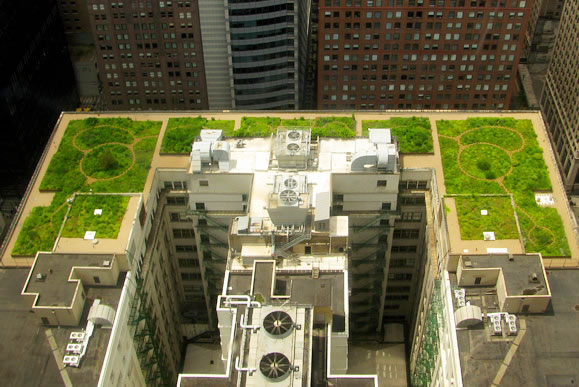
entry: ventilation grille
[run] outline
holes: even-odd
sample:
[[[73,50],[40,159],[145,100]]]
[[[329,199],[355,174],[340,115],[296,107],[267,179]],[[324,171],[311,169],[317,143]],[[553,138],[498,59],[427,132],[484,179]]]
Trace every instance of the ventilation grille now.
[[[289,315],[285,312],[281,311],[270,312],[264,319],[263,322],[264,329],[270,334],[274,336],[283,337],[287,333],[293,328],[293,321]]]
[[[259,368],[263,375],[269,379],[273,380],[277,380],[283,378],[290,372],[291,366],[289,359],[284,355],[275,351],[274,353],[270,353],[263,356],[260,362]]]

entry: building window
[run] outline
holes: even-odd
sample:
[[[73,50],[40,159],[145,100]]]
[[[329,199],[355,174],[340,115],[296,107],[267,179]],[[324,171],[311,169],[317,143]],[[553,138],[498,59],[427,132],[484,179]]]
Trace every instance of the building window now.
[[[410,246],[392,246],[391,251],[393,253],[416,253],[417,251],[417,246],[412,245]]]
[[[187,182],[185,181],[165,181],[164,183],[164,187],[167,189],[172,190],[187,190]]]
[[[99,277],[98,276],[94,276],[93,279],[94,283],[96,284],[100,284],[101,282]]]
[[[175,249],[177,253],[182,253],[193,252],[194,250],[194,246],[192,245],[175,245]]]
[[[419,230],[417,229],[399,229],[395,230],[393,235],[394,239],[418,239],[419,235]]]
[[[181,267],[185,268],[198,267],[199,265],[198,261],[195,259],[191,259],[178,259],[179,265]]]
[[[192,229],[173,229],[173,237],[176,238],[182,239],[187,238],[194,238],[194,233]]]
[[[196,209],[197,210],[198,210],[202,211],[206,209],[204,203],[195,203]]]
[[[201,278],[201,274],[199,273],[183,273],[182,271],[181,276],[182,280],[185,281],[189,281],[200,280]]]
[[[171,212],[170,215],[170,221],[173,222],[192,222],[192,220],[191,218],[186,216],[185,214],[176,212]]]
[[[377,183],[377,187],[386,187],[387,185],[387,180],[378,180]]]
[[[391,210],[391,203],[389,202],[383,202],[382,205],[381,209],[384,210],[388,211]]]
[[[168,196],[167,199],[167,204],[170,205],[174,205],[183,206],[187,205],[188,201],[188,197],[180,196]]]
[[[199,180],[199,186],[204,187],[208,187],[209,185],[209,184],[208,180]]]
[[[402,219],[400,219],[404,222],[420,222],[422,219],[422,212],[403,212],[402,215]]]

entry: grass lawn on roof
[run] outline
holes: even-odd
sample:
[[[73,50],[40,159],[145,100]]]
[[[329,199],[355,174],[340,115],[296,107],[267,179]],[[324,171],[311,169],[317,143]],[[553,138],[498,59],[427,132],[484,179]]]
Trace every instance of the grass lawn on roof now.
[[[552,187],[543,155],[543,150],[539,147],[534,129],[530,120],[516,120],[512,118],[470,118],[466,120],[441,120],[436,123],[438,132],[446,191],[450,194],[512,194],[514,199],[525,246],[526,252],[540,252],[544,256],[569,256],[570,252],[562,221],[555,208],[541,207],[536,204],[534,195],[536,191],[550,191]]]
[[[161,147],[161,153],[178,154],[189,154],[194,140],[200,133],[202,129],[221,129],[224,136],[234,136],[235,120],[221,120],[207,119],[199,116],[194,118],[188,117],[170,118],[164,136]]]
[[[116,238],[120,230],[121,223],[126,211],[129,200],[129,196],[111,195],[77,195],[74,200],[62,231],[62,237],[73,238],[83,238],[86,231],[96,231],[96,238],[112,239]],[[101,215],[95,215],[94,212],[97,209],[103,210]]]
[[[312,119],[306,119],[302,117],[291,119],[281,119],[277,117],[242,117],[240,129],[234,135],[241,137],[266,137],[276,133],[278,127],[306,127],[312,129],[312,137],[352,138],[356,136],[356,126],[355,119],[351,117],[341,117],[334,116],[330,117],[323,117]]]
[[[454,197],[460,227],[461,239],[466,240],[484,240],[483,232],[494,231],[496,239],[518,239],[519,236],[510,197],[502,196],[495,197],[483,196],[478,196],[474,197]],[[481,214],[481,210],[487,210],[488,214],[486,216]]]
[[[400,153],[433,153],[433,144],[430,121],[427,117],[414,117],[393,117],[388,120],[362,120],[362,134],[368,137],[368,128],[390,128],[392,131],[392,135],[397,137],[400,145]]]
[[[12,254],[18,256],[34,256],[37,251],[51,251],[68,208],[67,201],[74,192],[115,192],[119,193],[142,192],[146,179],[162,123],[158,121],[135,121],[128,118],[91,118],[81,120],[74,120],[70,122],[40,184],[40,191],[54,191],[55,195],[50,205],[46,207],[34,207],[25,221],[16,241]],[[111,152],[101,152],[96,150],[109,148]]]

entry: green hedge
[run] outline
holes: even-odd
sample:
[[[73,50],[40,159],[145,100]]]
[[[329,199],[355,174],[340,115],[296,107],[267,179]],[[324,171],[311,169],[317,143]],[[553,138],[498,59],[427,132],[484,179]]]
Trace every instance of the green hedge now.
[[[50,206],[34,208],[25,220],[14,247],[12,254],[17,255],[33,256],[37,251],[51,250],[67,210],[66,199],[76,192],[87,192],[91,190],[96,193],[101,192],[142,192],[145,184],[162,122],[155,121],[134,121],[128,118],[92,118],[71,121],[66,129],[57,151],[52,158],[40,186],[40,190],[52,190],[56,192]],[[79,166],[84,154],[74,144],[87,150],[112,142],[128,142],[131,135],[134,143],[135,164],[119,177],[94,182],[89,185]],[[115,133],[123,133],[119,140],[112,137]],[[124,149],[129,149],[122,145],[115,145]]]
[[[281,122],[280,118],[276,117],[242,117],[241,122],[240,128],[235,134],[239,137],[267,137],[276,132],[277,128],[279,127]]]
[[[208,120],[200,116],[193,118],[188,117],[174,118],[169,119],[166,131],[165,132],[161,148],[161,153],[180,154],[189,154],[191,151],[191,147],[194,140],[200,133],[201,129],[219,129],[223,130],[223,135],[228,136],[233,136],[235,120]]]
[[[568,256],[570,252],[562,221],[557,211],[552,208],[538,207],[533,196],[536,191],[551,190],[551,183],[542,150],[539,146],[531,120],[516,120],[512,118],[470,118],[466,120],[449,121],[445,120],[437,121],[437,125],[446,191],[450,194],[503,194],[507,193],[496,181],[475,179],[463,174],[457,162],[459,147],[457,137],[467,132],[461,139],[462,143],[474,144],[478,143],[477,147],[482,147],[481,141],[496,144],[507,150],[515,150],[523,146],[519,135],[512,136],[513,130],[521,134],[525,142],[524,149],[514,153],[511,160],[512,172],[504,178],[504,185],[513,196],[516,204],[522,210],[517,212],[523,235],[526,251],[531,252],[540,252],[545,256]],[[479,159],[487,159],[491,165],[490,155],[482,155]],[[514,143],[499,143],[499,139],[506,140],[511,139]],[[471,163],[467,166],[470,174],[475,167]],[[503,159],[497,170],[504,170]],[[533,218],[539,227],[533,230]],[[494,126],[502,126],[510,129],[490,128]],[[445,138],[441,136],[450,136],[456,139]],[[529,214],[530,218],[525,213]]]
[[[368,128],[390,128],[393,134],[397,139],[400,145],[400,153],[433,153],[433,145],[431,128],[429,119],[425,117],[393,117],[388,120],[362,120],[362,135],[368,136]]]
[[[354,118],[350,117],[335,117],[323,117],[312,119],[298,118],[282,120],[276,117],[242,117],[240,130],[236,131],[236,136],[243,137],[266,137],[276,133],[279,126],[288,127],[306,127],[312,129],[312,137],[352,138],[356,136],[356,123]]]

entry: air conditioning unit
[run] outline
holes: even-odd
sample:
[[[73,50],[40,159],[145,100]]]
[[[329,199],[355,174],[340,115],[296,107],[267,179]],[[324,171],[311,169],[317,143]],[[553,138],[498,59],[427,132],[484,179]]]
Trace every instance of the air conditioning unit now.
[[[296,189],[298,186],[298,182],[296,178],[292,177],[288,177],[284,179],[283,183],[283,187],[286,189]]]
[[[278,339],[284,338],[290,335],[295,327],[294,323],[290,315],[283,311],[274,311],[270,313],[263,319],[262,324],[264,330],[270,337]]]
[[[272,382],[278,382],[284,380],[294,369],[287,356],[281,353],[277,352],[272,352],[264,355],[259,363],[259,368],[263,376],[268,380]]]
[[[283,206],[294,206],[299,204],[299,193],[296,191],[292,189],[284,189],[278,194],[279,204]]]
[[[287,143],[291,143],[293,142],[298,143],[300,142],[302,137],[302,133],[299,131],[295,130],[291,130],[287,132],[286,139]]]

